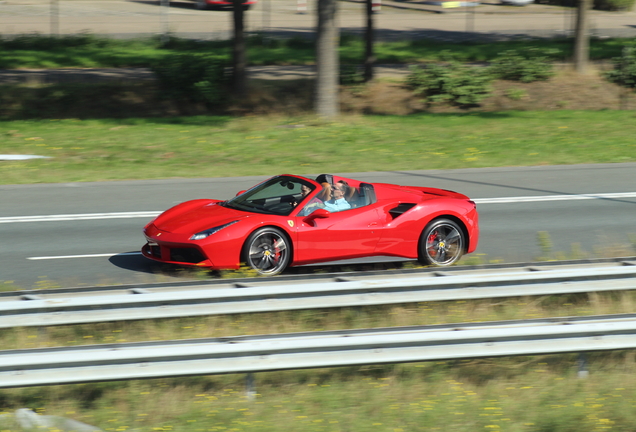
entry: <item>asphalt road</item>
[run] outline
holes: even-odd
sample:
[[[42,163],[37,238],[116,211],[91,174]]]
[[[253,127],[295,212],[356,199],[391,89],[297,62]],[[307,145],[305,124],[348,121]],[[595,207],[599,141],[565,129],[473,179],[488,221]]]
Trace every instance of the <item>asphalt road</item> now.
[[[7,35],[38,33],[67,34],[86,32],[124,38],[144,36],[168,32],[183,37],[198,39],[225,39],[232,36],[232,14],[227,10],[195,10],[193,1],[181,0],[165,2],[170,6],[162,8],[159,1],[147,0],[63,0],[56,2],[48,0],[2,0],[0,4],[0,34]],[[523,7],[502,6],[497,0],[485,0],[476,8],[463,7],[451,9],[436,6],[425,0],[383,0],[380,14],[375,15],[376,36],[380,40],[400,40],[426,37],[441,40],[488,40],[515,37],[551,37],[571,34],[574,27],[574,9],[540,4],[533,4]],[[246,14],[246,31],[284,37],[313,35],[315,31],[315,1],[305,2],[308,13],[300,15],[297,0],[259,0]],[[633,37],[636,33],[634,24],[635,12],[611,12],[589,11],[589,29],[594,36],[610,37],[614,36]],[[343,33],[361,33],[364,28],[364,2],[360,0],[339,1],[338,24]]]
[[[182,276],[140,256],[137,252],[144,242],[141,229],[152,218],[151,213],[162,211],[175,204],[190,199],[206,197],[225,199],[263,179],[263,176],[219,179],[181,179],[171,180],[0,186],[0,284],[12,284],[23,288],[173,281]],[[621,164],[558,166],[344,174],[360,180],[437,187],[460,191],[477,200],[480,214],[481,236],[478,252],[484,261],[529,262],[541,255],[536,233],[544,230],[550,234],[555,251],[570,252],[573,242],[594,256],[636,255],[628,234],[636,235],[636,163]],[[30,222],[26,216],[67,215]],[[591,199],[581,199],[583,194],[597,194]],[[98,218],[77,216],[99,214]],[[136,216],[130,212],[147,212]]]

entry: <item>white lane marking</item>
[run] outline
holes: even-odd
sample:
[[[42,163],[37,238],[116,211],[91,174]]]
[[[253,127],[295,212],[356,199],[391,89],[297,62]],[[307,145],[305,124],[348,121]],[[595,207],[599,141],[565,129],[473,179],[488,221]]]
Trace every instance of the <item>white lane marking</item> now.
[[[65,259],[88,258],[103,257],[107,257],[129,255],[141,255],[141,252],[131,252],[127,253],[122,253],[100,254],[74,255],[58,256],[29,257],[26,259],[31,260],[42,260]]]
[[[9,161],[22,160],[35,159],[52,158],[48,156],[30,155],[24,155],[4,154],[0,154],[0,160],[11,160]]]
[[[104,219],[117,219],[140,218],[153,218],[157,216],[162,212],[159,211],[147,211],[143,212],[129,212],[107,213],[77,214],[46,215],[28,216],[0,217],[0,223],[44,222],[59,221],[95,220]]]
[[[153,218],[159,215],[161,211],[142,211],[138,212],[99,213],[85,214],[73,214],[51,215],[1,217],[0,218],[0,224],[6,223],[42,222],[63,221],[92,220],[111,219],[146,218]],[[636,192],[628,192],[626,193],[611,193],[564,195],[530,196],[487,198],[472,199],[478,204],[500,204],[556,201],[617,199],[636,198]]]
[[[636,198],[636,192],[630,192],[626,193],[608,193],[590,194],[568,195],[529,196],[519,197],[511,197],[489,198],[474,199],[472,200],[478,204],[503,204],[514,203],[537,202],[562,201],[577,200],[591,200]]]

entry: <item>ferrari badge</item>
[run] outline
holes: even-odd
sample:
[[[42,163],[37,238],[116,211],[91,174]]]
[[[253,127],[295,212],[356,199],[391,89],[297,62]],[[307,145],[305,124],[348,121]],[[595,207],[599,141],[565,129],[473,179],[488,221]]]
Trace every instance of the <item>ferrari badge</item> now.
[[[288,220],[287,222],[290,227],[293,227],[294,225],[294,221],[292,220]]]

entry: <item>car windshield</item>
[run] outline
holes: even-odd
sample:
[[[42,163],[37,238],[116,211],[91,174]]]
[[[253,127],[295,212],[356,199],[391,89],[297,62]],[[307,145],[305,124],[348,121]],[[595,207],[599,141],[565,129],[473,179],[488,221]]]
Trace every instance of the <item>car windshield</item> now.
[[[309,180],[294,177],[284,176],[279,176],[268,180],[256,186],[228,201],[223,205],[234,209],[259,213],[287,216],[316,188]]]

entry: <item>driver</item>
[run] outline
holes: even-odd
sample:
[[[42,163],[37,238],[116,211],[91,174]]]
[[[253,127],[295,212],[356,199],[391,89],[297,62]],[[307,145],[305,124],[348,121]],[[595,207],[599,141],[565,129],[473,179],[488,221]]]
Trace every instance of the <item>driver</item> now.
[[[291,202],[292,207],[296,207],[312,190],[308,185],[302,184],[300,194],[301,196],[299,200],[295,200]],[[317,198],[313,198],[309,203],[310,204],[319,201]]]
[[[332,187],[329,183],[325,182],[322,185],[323,189],[313,198],[305,205],[298,215],[301,216],[306,216],[310,214],[317,209],[324,207],[323,201],[326,201],[332,194]]]

